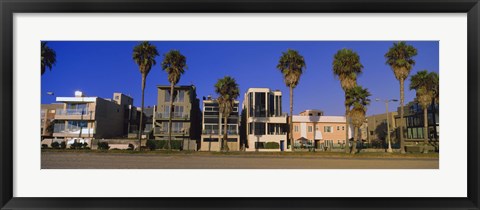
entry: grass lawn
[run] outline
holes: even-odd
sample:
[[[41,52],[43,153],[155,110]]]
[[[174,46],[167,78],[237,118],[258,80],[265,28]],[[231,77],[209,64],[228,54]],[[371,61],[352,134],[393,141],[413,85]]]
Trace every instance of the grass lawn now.
[[[405,154],[395,153],[364,153],[350,154],[342,152],[237,152],[215,152],[173,151],[160,150],[152,151],[143,151],[121,150],[94,150],[82,149],[78,150],[72,149],[42,149],[42,152],[78,153],[98,153],[121,154],[131,154],[154,155],[171,155],[206,156],[234,156],[257,157],[303,157],[307,157],[346,158],[378,158],[413,159],[439,159],[439,153],[430,153],[426,154],[418,153],[409,153]]]

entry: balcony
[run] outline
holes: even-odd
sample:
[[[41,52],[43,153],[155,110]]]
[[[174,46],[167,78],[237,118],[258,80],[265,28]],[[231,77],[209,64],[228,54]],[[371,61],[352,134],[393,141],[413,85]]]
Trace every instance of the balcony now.
[[[181,119],[188,120],[189,118],[189,114],[184,112],[181,113],[175,112],[172,115],[172,119]],[[163,119],[161,120],[168,119],[169,119],[170,115],[170,113],[168,112],[157,112],[155,116],[156,119],[158,120]]]
[[[168,135],[168,129],[163,129],[159,127],[155,127],[154,130],[154,135]],[[181,130],[173,129],[172,130],[172,135],[176,135],[179,136],[183,135],[188,136],[189,134],[188,130],[185,131],[185,132]]]
[[[209,130],[207,129],[205,130],[206,129],[202,130],[202,134],[206,135],[210,134],[214,135],[218,134],[223,135],[223,131],[222,133],[219,133],[219,130]],[[229,130],[228,133],[228,135],[238,135],[238,132],[235,130]]]
[[[62,120],[95,120],[95,111],[92,111],[84,109],[57,109],[55,115],[55,119]]]
[[[81,134],[81,137],[93,137],[94,133],[95,135],[95,130],[92,128],[83,127],[75,126],[67,126],[67,127],[63,124],[56,124],[55,123],[54,128],[53,136],[57,137],[79,137]]]

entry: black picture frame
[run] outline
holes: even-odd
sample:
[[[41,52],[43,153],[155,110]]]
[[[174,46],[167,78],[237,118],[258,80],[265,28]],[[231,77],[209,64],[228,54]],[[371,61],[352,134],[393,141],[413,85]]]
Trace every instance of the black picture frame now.
[[[1,159],[0,174],[0,206],[4,209],[65,209],[69,208],[86,209],[270,209],[385,209],[479,209],[479,154],[480,150],[478,142],[480,129],[478,124],[479,114],[479,54],[479,20],[480,6],[478,0],[339,0],[335,1],[329,0],[235,0],[231,1],[209,0],[91,0],[87,1],[73,0],[0,0],[1,19],[0,96],[0,133],[1,137],[0,150]],[[467,13],[468,23],[468,164],[468,180],[467,197],[463,198],[310,198],[37,198],[13,197],[13,124],[13,112],[15,108],[13,102],[13,14],[18,13],[157,13],[155,12],[168,13],[264,13],[324,13],[451,13]]]

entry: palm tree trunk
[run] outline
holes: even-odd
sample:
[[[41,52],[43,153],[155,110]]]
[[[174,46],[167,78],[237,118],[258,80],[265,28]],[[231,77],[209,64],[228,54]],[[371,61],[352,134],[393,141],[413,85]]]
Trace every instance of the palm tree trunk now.
[[[423,131],[424,135],[424,148],[423,153],[428,153],[427,147],[428,143],[428,115],[427,110],[428,112],[427,107],[429,106],[425,106],[423,111],[424,113],[424,133]]]
[[[168,128],[169,135],[167,147],[168,150],[171,150],[171,146],[172,128],[172,118],[174,110],[173,105],[174,88],[174,84],[172,83],[171,82],[170,93],[170,107],[169,120],[169,130]]]
[[[291,147],[292,151],[296,150],[294,148],[293,131],[293,89],[291,85],[290,87],[290,114],[289,119],[290,117],[289,123],[290,131],[289,135]]]
[[[350,152],[349,143],[349,139],[348,135],[349,131],[348,133],[349,127],[348,117],[349,107],[347,106],[345,106],[345,120],[346,118],[345,131],[346,136],[345,139],[346,137],[345,144],[345,153],[349,153]],[[346,91],[345,93],[345,101],[346,99]]]
[[[138,134],[139,146],[138,145],[139,151],[141,151],[141,142],[143,123],[143,119],[144,101],[144,92],[146,80],[146,74],[142,74],[142,88],[141,105],[141,109],[140,118]]]
[[[224,129],[223,144],[223,150],[226,152],[230,151],[229,150],[227,141],[228,139],[228,132],[227,128],[228,130],[227,119],[228,119],[226,115],[224,118]]]
[[[433,128],[434,132],[433,137],[434,137],[436,141],[437,139],[436,117],[435,100],[436,99],[432,98],[431,106],[432,114]]]
[[[351,150],[351,154],[355,154],[356,152],[356,144],[357,140],[356,139],[356,135],[354,135],[358,132],[356,132],[357,130],[357,126],[353,126],[353,134],[352,132],[353,136],[352,134],[353,138],[353,142]]]
[[[404,129],[404,124],[405,126],[404,119],[404,80],[402,79],[400,79],[400,108],[401,106],[400,113],[400,124],[399,128],[400,136],[400,152],[403,154],[405,154]]]

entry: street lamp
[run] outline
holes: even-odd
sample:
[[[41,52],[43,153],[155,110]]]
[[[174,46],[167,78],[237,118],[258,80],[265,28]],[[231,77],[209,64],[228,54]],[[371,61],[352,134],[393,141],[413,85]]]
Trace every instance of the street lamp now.
[[[387,100],[383,100],[385,103],[386,107],[387,129],[387,135],[388,147],[387,151],[388,153],[392,153],[393,151],[391,147],[390,129],[389,124],[389,116],[388,103],[391,102],[396,102],[399,100],[395,99],[391,99]],[[377,98],[376,97],[375,101],[382,101],[381,99]]]

